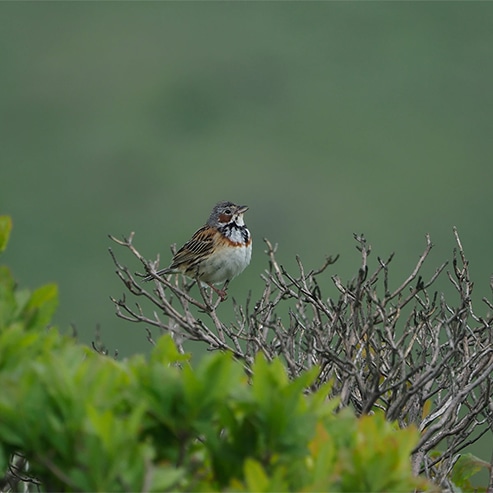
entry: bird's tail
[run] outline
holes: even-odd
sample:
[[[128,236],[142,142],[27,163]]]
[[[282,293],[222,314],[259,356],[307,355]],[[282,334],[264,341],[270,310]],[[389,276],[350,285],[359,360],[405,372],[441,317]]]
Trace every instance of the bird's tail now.
[[[171,269],[167,268],[159,270],[155,274],[156,276],[160,276],[173,273],[174,271]],[[150,281],[157,278],[153,275],[149,274],[142,279],[145,281]]]

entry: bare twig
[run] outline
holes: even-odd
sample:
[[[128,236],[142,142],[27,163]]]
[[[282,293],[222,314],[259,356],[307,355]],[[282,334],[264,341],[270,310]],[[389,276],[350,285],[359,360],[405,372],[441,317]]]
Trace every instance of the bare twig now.
[[[243,306],[233,301],[235,320],[226,324],[217,313],[218,302],[209,290],[199,284],[199,300],[190,294],[190,283],[180,275],[156,276],[157,261],[147,261],[133,245],[134,234],[123,240],[112,239],[138,259],[155,281],[151,285],[141,282],[111,253],[118,275],[130,296],[144,299],[154,307],[149,315],[140,303],[130,305],[125,295],[118,299],[112,297],[117,315],[123,319],[144,324],[148,331],[148,339],[153,342],[148,326],[172,334],[182,351],[182,340],[203,341],[210,350],[231,351],[249,372],[256,353],[261,352],[269,359],[280,355],[292,377],[316,364],[322,369],[314,389],[329,380],[333,381],[332,394],[340,397],[341,407],[351,405],[357,412],[368,413],[375,409],[382,409],[388,418],[404,426],[414,423],[421,431],[421,439],[414,452],[413,467],[444,486],[461,450],[483,433],[492,433],[493,405],[490,397],[493,386],[493,301],[483,300],[490,309],[489,316],[479,317],[474,313],[471,296],[473,285],[469,276],[468,264],[459,235],[454,228],[456,248],[448,278],[460,297],[458,303],[450,306],[438,291],[429,291],[445,269],[447,262],[442,263],[427,281],[421,272],[432,248],[431,238],[426,235],[426,245],[411,273],[393,290],[390,285],[388,273],[394,254],[384,261],[380,257],[375,271],[369,272],[368,259],[372,250],[363,235],[354,235],[362,262],[353,279],[345,283],[333,274],[331,278],[339,293],[336,299],[324,297],[318,280],[328,272],[337,258],[327,257],[321,268],[307,272],[300,257],[296,257],[298,274],[288,273],[276,260],[276,246],[265,240],[268,269],[261,275],[265,287],[260,298]],[[197,310],[205,316],[199,318]]]

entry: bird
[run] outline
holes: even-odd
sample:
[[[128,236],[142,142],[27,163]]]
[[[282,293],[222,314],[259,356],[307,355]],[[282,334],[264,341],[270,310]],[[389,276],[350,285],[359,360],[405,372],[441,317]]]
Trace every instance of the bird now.
[[[250,232],[244,222],[243,214],[250,208],[245,205],[236,205],[229,201],[221,201],[215,205],[205,225],[196,231],[193,235],[175,254],[169,267],[157,271],[156,276],[179,273],[208,285],[216,292],[222,301],[227,298],[226,290],[230,281],[244,271],[250,262],[252,251],[252,238]],[[155,275],[149,274],[143,280],[149,281],[155,279]],[[224,287],[220,289],[216,288],[214,284],[224,282]]]

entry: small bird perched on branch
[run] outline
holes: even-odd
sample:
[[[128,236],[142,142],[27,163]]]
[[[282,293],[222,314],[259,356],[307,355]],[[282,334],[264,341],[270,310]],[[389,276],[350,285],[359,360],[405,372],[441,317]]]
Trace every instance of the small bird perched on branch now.
[[[247,267],[251,260],[252,244],[251,235],[244,222],[243,214],[248,210],[248,206],[238,206],[226,200],[215,205],[205,225],[201,228],[176,252],[169,267],[156,272],[157,276],[175,273],[182,273],[191,278],[207,284],[219,295],[222,301],[226,298],[226,289],[230,281],[237,276]],[[223,290],[216,288],[213,284],[224,282]],[[154,279],[154,275],[150,274],[143,279],[147,281]]]

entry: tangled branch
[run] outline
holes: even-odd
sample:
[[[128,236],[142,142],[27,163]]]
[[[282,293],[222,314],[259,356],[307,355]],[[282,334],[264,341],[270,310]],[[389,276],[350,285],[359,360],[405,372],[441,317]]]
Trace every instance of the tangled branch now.
[[[156,278],[153,284],[144,283],[111,253],[119,277],[132,297],[147,299],[153,307],[152,313],[146,313],[139,301],[132,307],[125,296],[113,299],[118,317],[170,333],[182,351],[185,340],[202,341],[211,350],[231,351],[249,369],[256,354],[261,351],[269,360],[279,356],[284,360],[292,377],[317,364],[321,369],[317,385],[333,380],[332,394],[340,398],[340,407],[351,405],[360,415],[380,408],[390,420],[397,420],[402,427],[414,423],[421,430],[421,439],[413,454],[415,473],[422,472],[439,484],[446,486],[450,472],[463,449],[493,429],[492,381],[493,377],[493,303],[484,297],[489,314],[482,318],[473,311],[471,296],[473,287],[468,265],[458,233],[454,228],[455,244],[451,270],[445,273],[459,296],[458,304],[450,305],[443,295],[430,289],[449,264],[443,262],[427,280],[420,274],[432,247],[430,237],[426,236],[426,246],[414,269],[397,288],[390,288],[389,269],[394,255],[384,260],[378,257],[378,267],[370,274],[367,262],[371,249],[363,236],[354,236],[362,261],[354,278],[345,283],[336,275],[331,278],[339,294],[333,299],[323,295],[318,280],[337,259],[329,256],[319,269],[307,272],[297,256],[298,273],[289,273],[276,261],[276,248],[266,239],[268,267],[261,277],[264,284],[262,296],[253,305],[250,295],[244,306],[234,302],[235,319],[227,324],[221,320],[216,311],[220,301],[199,284],[199,300],[189,293],[194,283],[179,275],[160,277],[156,274],[157,262],[146,260],[133,245],[133,234],[121,240],[111,237],[114,242],[130,251],[142,264],[144,272]]]

